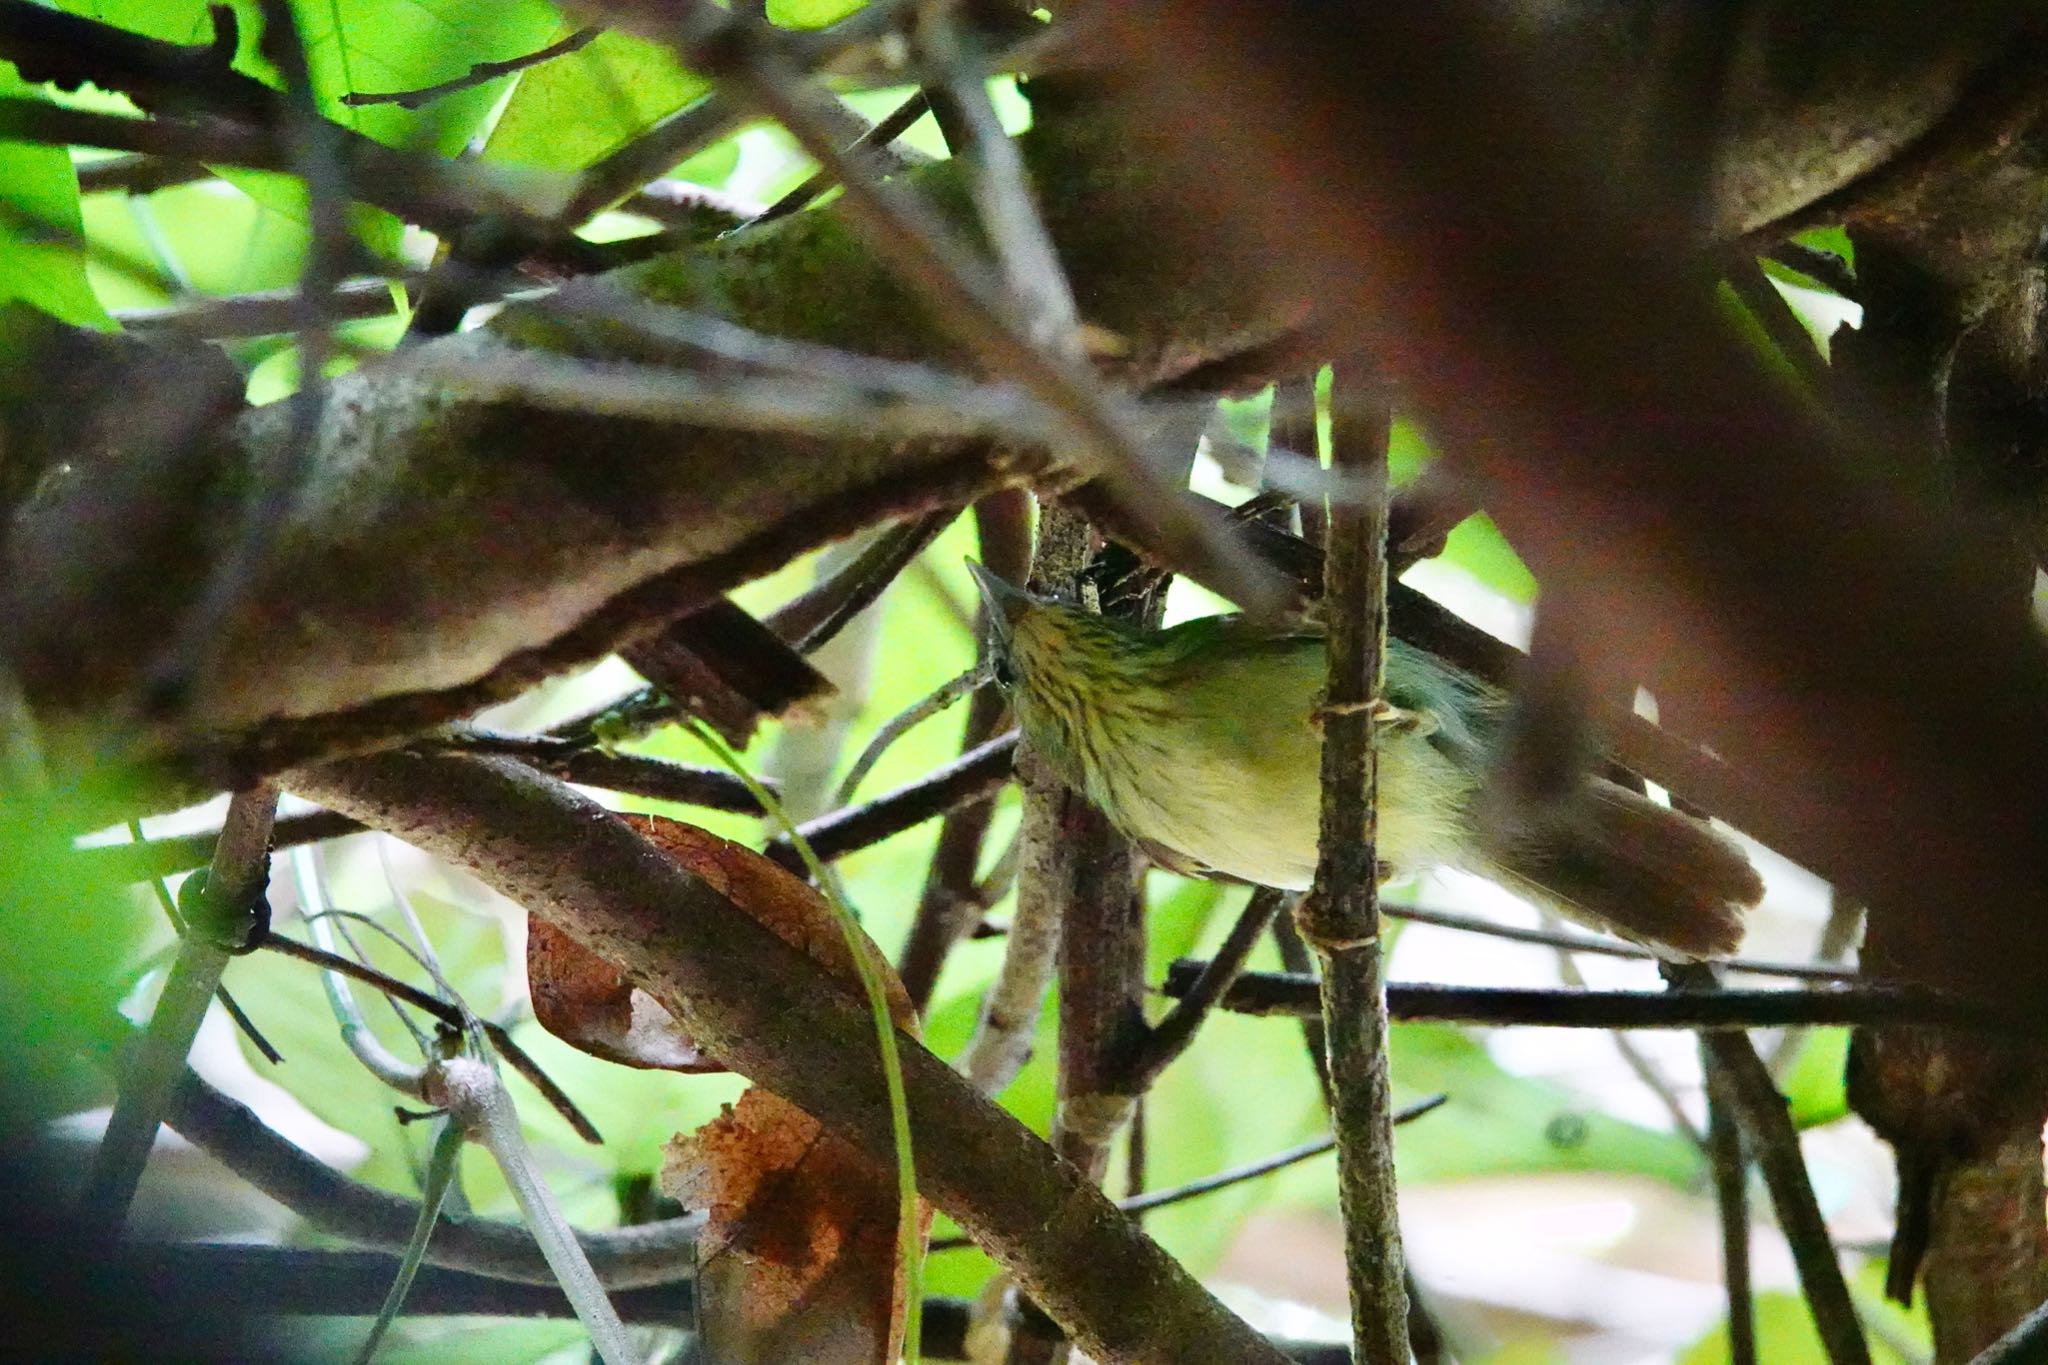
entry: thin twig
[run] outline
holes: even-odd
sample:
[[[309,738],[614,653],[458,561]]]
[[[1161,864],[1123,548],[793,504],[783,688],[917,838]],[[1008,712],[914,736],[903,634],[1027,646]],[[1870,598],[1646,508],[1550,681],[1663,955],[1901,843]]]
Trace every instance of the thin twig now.
[[[427,1012],[454,1029],[464,1027],[465,1010],[372,967],[273,932],[265,936],[259,946],[371,985],[388,995]],[[513,1066],[587,1143],[602,1144],[602,1135],[567,1095],[499,1023],[482,1019],[478,1021],[493,1048]]]
[[[1662,1105],[1677,1132],[1698,1149],[1705,1151],[1706,1137],[1695,1124],[1669,1082],[1635,1046],[1625,1033],[1617,1031],[1610,1035],[1610,1040],[1626,1066]],[[1586,990],[1588,983],[1568,950],[1561,948],[1556,951],[1556,965],[1559,976],[1565,985],[1578,990]],[[1556,928],[1556,917],[1545,910],[1546,928]]]
[[[1452,1022],[1486,1026],[1679,1029],[1727,1031],[1807,1025],[1909,1025],[1965,1031],[2033,1035],[2048,1029],[2048,1011],[2032,1013],[1917,988],[1851,985],[1805,989],[1728,990],[1677,994],[1648,991],[1480,987],[1398,982],[1387,986],[1390,1013],[1401,1022]],[[1226,992],[1218,1007],[1237,1013],[1302,1017],[1319,1011],[1318,985],[1312,974],[1246,973]],[[1170,997],[1186,991],[1205,964],[1184,959],[1170,966],[1162,990]]]
[[[1018,736],[1013,730],[981,745],[924,777],[859,806],[822,815],[797,827],[821,860],[831,862],[961,806],[989,799],[1009,783]],[[787,866],[801,865],[792,844],[778,837],[767,844],[764,853]]]
[[[759,814],[761,809],[746,786],[724,770],[675,762],[653,756],[593,748],[590,744],[551,735],[515,735],[460,725],[442,734],[417,741],[415,747],[516,757],[541,770],[568,781],[644,797],[745,814]]]
[[[988,677],[979,670],[970,670],[948,680],[935,690],[883,724],[857,758],[835,794],[832,803],[835,808],[850,805],[859,786],[890,746],[916,726],[949,708],[963,696],[988,684]]]
[[[960,1069],[977,1088],[992,1096],[1005,1088],[1027,1061],[1043,1003],[1061,957],[1061,939],[1091,893],[1083,889],[1075,866],[1084,853],[1104,853],[1106,822],[1066,788],[1041,757],[1027,746],[1017,752],[1021,803],[1018,895],[999,973],[985,996],[976,1029],[960,1061]],[[1087,522],[1066,509],[1042,507],[1029,572],[1034,581],[1066,591],[1074,590],[1089,559],[1092,534]],[[1023,1324],[1013,1335],[1010,1361],[1025,1351],[1046,1359],[1057,1352],[1046,1335]],[[1063,1009],[1059,1087],[1063,1102],[1070,1094]],[[1082,931],[1101,947],[1100,915],[1091,914]],[[1121,962],[1125,943],[1117,940],[1106,947]],[[1119,1117],[1114,1115],[1094,1127],[1113,1131]],[[1122,893],[1131,894],[1128,867]],[[1102,1150],[1076,1153],[1093,1159]],[[1083,1166],[1092,1179],[1102,1175]]]
[[[892,526],[829,579],[802,594],[766,617],[766,624],[801,653],[811,654],[835,637],[844,626],[879,597],[894,580],[958,515],[957,509],[942,508]]]
[[[1325,574],[1329,661],[1322,724],[1321,815],[1317,865],[1311,892],[1296,908],[1296,923],[1321,960],[1320,997],[1330,1065],[1333,1125],[1339,1144],[1339,1201],[1343,1216],[1355,1355],[1366,1365],[1406,1365],[1409,1360],[1405,1275],[1396,1196],[1387,1051],[1388,1020],[1377,895],[1377,766],[1373,741],[1374,711],[1383,686],[1386,627],[1385,564],[1386,506],[1381,498],[1329,506]],[[1335,393],[1357,400],[1333,403],[1332,465],[1337,471],[1385,484],[1391,418],[1382,389],[1372,376],[1345,364],[1336,372]]]
[[[1015,877],[1023,843],[1014,834],[995,869],[982,881],[976,880],[994,811],[993,802],[949,812],[939,832],[916,910],[898,962],[906,993],[922,1014],[927,1009],[950,951],[970,933]],[[1010,488],[981,499],[973,508],[982,564],[1009,581],[1022,582],[1028,577],[1031,557],[1031,496],[1022,490]],[[963,752],[992,738],[1004,721],[1008,705],[999,690],[985,690],[971,698],[960,742]],[[976,639],[984,638],[988,628],[986,604],[977,606]]]
[[[1778,1228],[1784,1232],[1812,1320],[1833,1365],[1868,1365],[1870,1352],[1827,1230],[1827,1223],[1813,1194],[1786,1104],[1747,1038],[1738,1033],[1702,1033],[1701,1039],[1719,1073],[1729,1079],[1729,1096],[1763,1172],[1763,1182],[1778,1212]]]
[[[1706,1140],[1716,1198],[1728,1310],[1730,1365],[1758,1365],[1755,1316],[1749,1251],[1751,1235],[1746,1164],[1743,1153],[1741,1133],[1728,1100],[1712,1069],[1715,1064],[1702,1044],[1703,1063],[1709,1068],[1707,1080],[1708,1124]]]
[[[352,92],[340,96],[342,105],[357,107],[390,103],[414,111],[435,100],[470,89],[580,50],[598,36],[600,29],[586,27],[534,52],[507,60],[477,62],[462,76],[417,89],[374,93]]]
[[[1263,1158],[1179,1185],[1118,1200],[1118,1207],[1135,1215],[1186,1202],[1278,1171],[1335,1149],[1335,1136],[1324,1135]],[[1408,1105],[1395,1113],[1394,1125],[1404,1125],[1433,1111],[1447,1102],[1448,1095],[1438,1094]],[[954,1237],[933,1240],[929,1249],[933,1252],[956,1250],[974,1246],[970,1238]]]
[[[255,1187],[325,1232],[368,1245],[396,1249],[404,1246],[418,1218],[418,1202],[349,1180],[272,1130],[252,1110],[216,1090],[187,1069],[165,1118],[171,1127]],[[579,1234],[606,1287],[617,1289],[675,1282],[693,1275],[692,1249],[705,1220],[700,1214],[656,1223]],[[523,1283],[550,1283],[553,1276],[529,1233],[517,1223],[443,1214],[427,1256],[429,1262]]]
[[[475,354],[415,352],[410,367],[420,376],[465,385],[472,401],[517,401],[548,410],[772,433],[883,440],[1017,440],[1038,444],[1054,439],[1058,424],[1037,399],[1018,386],[950,380],[929,371],[914,386],[895,382],[919,368],[878,364],[865,385],[838,384],[825,375],[715,373],[622,361],[599,361],[527,351],[501,350]]]
[[[224,831],[218,827],[191,834],[158,838],[140,843],[97,845],[77,850],[75,855],[93,877],[125,882],[140,881],[174,874],[207,864]],[[320,810],[281,818],[275,822],[272,847],[280,850],[300,844],[338,837],[363,830],[361,823],[331,811]]]
[[[1815,961],[1831,964],[1841,962],[1854,946],[1864,922],[1865,908],[1839,888],[1831,886],[1829,892],[1829,910],[1815,948]],[[1803,1028],[1790,1028],[1780,1034],[1766,1061],[1774,1082],[1782,1084],[1787,1073],[1797,1063],[1811,1032]],[[1871,980],[1862,971],[1843,970],[1844,979]]]
[[[323,986],[344,1044],[366,1071],[385,1085],[414,1100],[421,1099],[426,1072],[424,1065],[409,1065],[390,1052],[372,1032],[347,985],[348,978],[330,970],[322,975]],[[332,937],[336,924],[314,849],[304,846],[292,851],[290,858],[303,914],[320,950],[333,953]],[[352,936],[349,941],[359,960],[365,957]]]
[[[1650,950],[1616,940],[1598,939],[1576,933],[1518,928],[1458,913],[1417,907],[1382,904],[1382,913],[1388,917],[1513,941],[1628,960],[1655,962],[1664,960]],[[1865,981],[1857,972],[1822,961],[1811,963],[1791,963],[1734,957],[1716,965],[1733,972],[1825,982]]]
[[[1834,1248],[1812,1188],[1784,1096],[1777,1091],[1748,1037],[1732,1032],[1702,1032],[1702,1044],[1760,1168],[1793,1259],[1818,1334],[1832,1365],[1869,1365],[1869,1351]],[[1667,973],[1674,985],[1696,986],[1702,989],[1676,990],[1672,994],[1715,997],[1711,968],[1675,968]]]
[[[450,1116],[441,1122],[421,1184],[422,1196],[418,1220],[390,1280],[389,1287],[369,1333],[356,1356],[356,1365],[369,1365],[383,1337],[404,1306],[417,1274],[423,1266],[436,1223],[450,1192],[456,1188],[458,1165],[465,1137],[462,1125]]]
[[[911,95],[855,140],[855,146],[862,149],[885,147],[903,134],[929,111],[929,102],[923,90]],[[760,212],[746,226],[760,226],[801,210],[835,185],[835,178],[824,170],[814,173]]]
[[[430,1072],[430,1097],[448,1109],[452,1119],[490,1152],[511,1190],[523,1218],[605,1365],[629,1365],[640,1358],[589,1260],[535,1164],[520,1129],[517,1112],[498,1075],[486,1062],[459,1056],[440,1064]]]
[[[1130,1088],[1139,1094],[1149,1090],[1163,1070],[1186,1049],[1214,1005],[1242,971],[1254,948],[1290,896],[1273,888],[1255,888],[1225,940],[1192,985],[1165,1017],[1155,1024],[1138,1049],[1129,1074]]]
[[[585,170],[557,222],[571,229],[735,130],[744,121],[746,111],[716,92],[661,121],[653,128]],[[896,22],[887,4],[869,4],[840,22],[818,32],[793,37],[814,64],[829,64],[844,52],[882,36]]]
[[[173,336],[206,339],[244,338],[277,335],[292,331],[298,324],[302,299],[298,288],[262,291],[226,297],[201,297],[159,307],[115,311],[114,317],[130,332],[152,337]],[[335,321],[352,321],[390,316],[399,310],[392,290],[417,283],[417,276],[392,279],[360,279],[341,282],[329,296],[326,316]]]
[[[124,1071],[117,1100],[78,1204],[79,1222],[91,1240],[111,1240],[119,1234],[159,1127],[184,1070],[184,1062],[230,957],[248,942],[258,918],[268,874],[267,848],[277,800],[275,789],[260,786],[232,797],[196,914],[187,913],[186,932],[147,1028]]]

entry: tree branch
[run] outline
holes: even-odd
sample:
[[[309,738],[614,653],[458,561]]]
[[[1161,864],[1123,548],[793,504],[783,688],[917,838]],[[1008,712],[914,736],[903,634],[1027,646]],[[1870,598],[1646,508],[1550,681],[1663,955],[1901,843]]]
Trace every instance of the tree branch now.
[[[671,1012],[709,1051],[832,1126],[880,1160],[890,1152],[890,1129],[869,1015],[849,994],[825,982],[817,965],[640,839],[630,828],[560,785],[504,760],[390,755],[293,773],[288,784],[470,870],[616,964]],[[921,1187],[1018,1276],[1019,1282],[1097,1358],[1106,1361],[1277,1361],[1281,1357],[1204,1291],[1086,1180],[912,1039],[898,1038],[916,1125]]]

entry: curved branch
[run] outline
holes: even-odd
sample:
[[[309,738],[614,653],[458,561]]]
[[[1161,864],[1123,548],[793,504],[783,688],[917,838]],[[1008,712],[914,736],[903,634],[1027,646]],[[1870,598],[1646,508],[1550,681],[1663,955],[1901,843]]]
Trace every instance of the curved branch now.
[[[615,964],[666,1007],[709,1052],[811,1113],[882,1161],[891,1154],[891,1129],[871,1022],[865,1009],[799,950],[787,944],[610,815],[563,785],[509,761],[395,753],[295,772],[289,786],[466,868]],[[1015,1274],[1022,1288],[1094,1356],[1103,1361],[1278,1362],[1275,1350],[1216,1300],[1078,1171],[914,1040],[899,1036],[923,1190]]]
[[[406,1247],[419,1214],[417,1202],[349,1180],[268,1128],[254,1112],[187,1072],[172,1098],[166,1121],[171,1127],[256,1187],[323,1230],[368,1246],[397,1251]],[[694,1271],[693,1246],[703,1218],[691,1216],[578,1236],[606,1288],[632,1288],[687,1279]],[[428,1262],[523,1283],[553,1285],[556,1279],[529,1232],[520,1223],[443,1214],[427,1247]]]

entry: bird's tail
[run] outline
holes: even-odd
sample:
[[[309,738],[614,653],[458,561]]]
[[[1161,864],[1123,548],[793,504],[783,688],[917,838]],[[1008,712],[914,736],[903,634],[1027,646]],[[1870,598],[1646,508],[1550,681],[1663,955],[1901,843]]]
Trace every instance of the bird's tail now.
[[[1763,882],[1738,847],[1707,825],[1606,780],[1592,779],[1566,812],[1520,825],[1492,842],[1485,867],[1475,868],[1571,918],[1606,929],[1672,957],[1698,959],[1731,956],[1742,941],[1744,913],[1762,898]]]

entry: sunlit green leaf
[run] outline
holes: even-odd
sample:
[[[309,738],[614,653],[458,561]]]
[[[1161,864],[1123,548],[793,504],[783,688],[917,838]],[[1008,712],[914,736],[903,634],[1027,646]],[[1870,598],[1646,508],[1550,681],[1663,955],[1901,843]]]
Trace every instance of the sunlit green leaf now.
[[[68,153],[62,148],[0,140],[0,303],[18,299],[69,323],[110,330],[115,324],[88,283],[80,237],[82,230],[77,182]],[[0,96],[33,97],[37,89],[21,81],[11,65],[0,64]]]
[[[1791,1068],[1784,1076],[1783,1086],[1795,1124],[1801,1128],[1820,1126],[1844,1117],[1848,1112],[1845,1073],[1850,1031],[1845,1028],[1817,1028],[1808,1033]]]
[[[684,69],[670,50],[629,34],[606,32],[579,51],[526,72],[489,137],[484,155],[487,159],[558,170],[582,168],[628,142],[661,119],[708,92],[709,81]]]
[[[865,7],[867,0],[767,0],[767,16],[772,24],[790,28],[819,28],[836,22]]]

